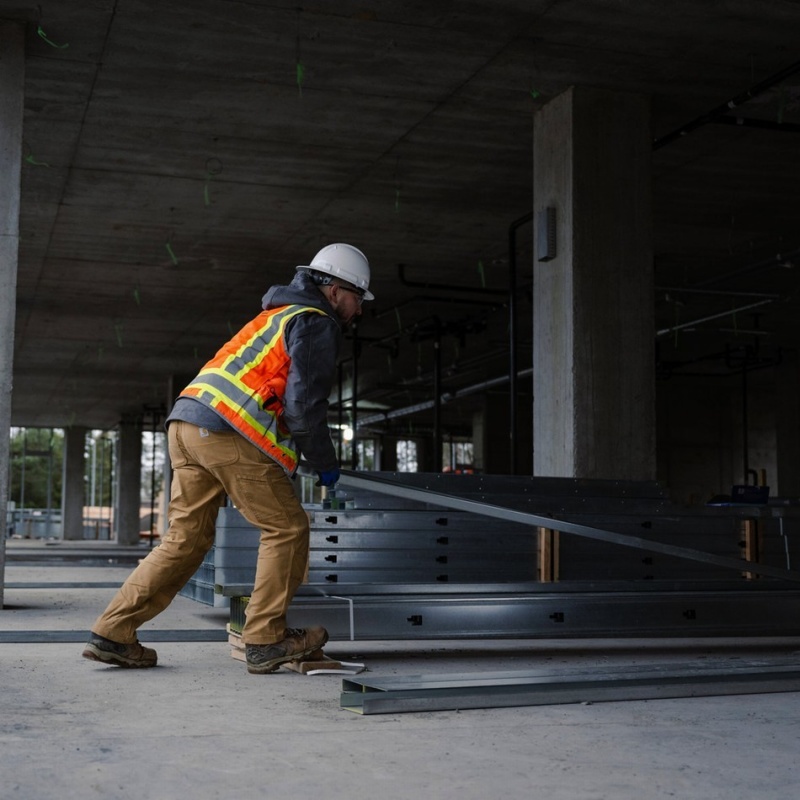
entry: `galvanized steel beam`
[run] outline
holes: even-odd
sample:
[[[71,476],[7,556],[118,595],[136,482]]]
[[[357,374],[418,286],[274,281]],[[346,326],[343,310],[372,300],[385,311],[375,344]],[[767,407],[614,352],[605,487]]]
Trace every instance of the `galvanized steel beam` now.
[[[605,542],[709,564],[793,582],[800,582],[800,572],[768,566],[745,560],[716,555],[692,549],[649,540],[634,536],[596,528],[515,509],[420,488],[406,486],[401,483],[371,474],[342,470],[340,484],[355,489],[364,489],[453,509],[466,511],[498,519],[547,528]]]
[[[564,592],[492,593],[472,590],[459,594],[419,594],[369,595],[337,588],[328,594],[296,596],[289,610],[289,623],[293,628],[321,624],[328,630],[331,640],[429,639],[568,638],[681,636],[686,637],[732,636],[800,636],[800,592],[792,589],[773,590],[653,592]]]
[[[721,665],[704,662],[678,664],[580,668],[561,668],[557,670],[530,670],[389,677],[348,678],[343,680],[340,707],[361,714],[372,714],[559,704],[800,691],[800,664],[796,658],[752,661]]]

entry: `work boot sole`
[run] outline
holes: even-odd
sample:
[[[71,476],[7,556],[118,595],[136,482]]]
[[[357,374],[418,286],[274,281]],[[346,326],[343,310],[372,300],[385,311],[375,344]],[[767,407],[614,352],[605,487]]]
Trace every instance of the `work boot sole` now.
[[[155,667],[157,662],[144,662],[131,659],[127,659],[123,656],[105,651],[91,644],[87,644],[82,654],[84,658],[110,665],[115,665],[124,668],[146,668]]]
[[[314,645],[298,653],[294,653],[286,656],[276,658],[257,666],[248,664],[247,669],[248,673],[253,674],[267,674],[278,670],[281,664],[302,660],[303,658],[321,650],[321,648],[327,641],[327,635],[325,641]]]

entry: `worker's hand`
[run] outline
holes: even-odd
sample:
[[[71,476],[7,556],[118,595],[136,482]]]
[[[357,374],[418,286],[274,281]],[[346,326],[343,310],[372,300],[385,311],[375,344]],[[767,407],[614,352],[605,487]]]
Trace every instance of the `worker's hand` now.
[[[317,471],[318,479],[316,486],[334,487],[340,478],[340,470],[335,467],[333,469],[324,471]]]

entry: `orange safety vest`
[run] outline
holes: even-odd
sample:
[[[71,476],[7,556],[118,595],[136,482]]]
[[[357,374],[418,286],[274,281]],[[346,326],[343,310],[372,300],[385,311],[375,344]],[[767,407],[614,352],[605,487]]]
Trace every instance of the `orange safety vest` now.
[[[263,312],[245,326],[208,361],[188,386],[181,392],[181,396],[197,399],[215,411],[244,436],[292,474],[299,464],[299,454],[290,432],[282,423],[283,401],[291,359],[286,349],[284,338],[285,328],[289,320],[302,313],[326,314],[321,310],[310,306],[288,305]]]

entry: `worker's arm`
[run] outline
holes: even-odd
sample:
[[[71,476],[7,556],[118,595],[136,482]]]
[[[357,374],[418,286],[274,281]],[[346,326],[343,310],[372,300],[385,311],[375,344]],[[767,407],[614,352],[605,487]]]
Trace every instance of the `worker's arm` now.
[[[284,399],[283,422],[291,433],[304,458],[312,469],[319,471],[328,471],[338,467],[338,461],[328,426],[328,401],[334,381],[342,335],[339,324],[329,316],[305,312],[292,320],[285,333],[287,350],[291,360]]]

